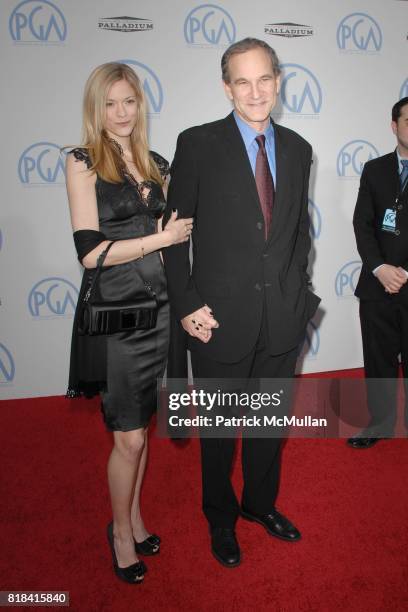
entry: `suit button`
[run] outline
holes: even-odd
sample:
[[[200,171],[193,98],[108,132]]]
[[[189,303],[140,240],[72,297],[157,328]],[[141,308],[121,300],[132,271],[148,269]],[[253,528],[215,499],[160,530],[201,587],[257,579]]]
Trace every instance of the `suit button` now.
[[[258,230],[262,230],[263,228],[263,223],[261,222],[257,222],[256,226]]]
[[[269,254],[270,253],[263,253],[262,257],[266,259],[267,257],[268,259]]]
[[[258,291],[261,291],[261,285],[258,283],[256,283],[254,288]]]
[[[400,230],[395,230],[395,235],[399,236],[400,234]]]

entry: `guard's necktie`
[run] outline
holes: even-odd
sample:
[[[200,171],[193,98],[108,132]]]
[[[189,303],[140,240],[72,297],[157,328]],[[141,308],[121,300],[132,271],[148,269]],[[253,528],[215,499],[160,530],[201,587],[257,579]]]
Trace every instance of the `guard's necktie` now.
[[[403,159],[405,160],[401,160],[402,167],[402,171],[400,175],[400,179],[401,191],[403,191],[407,183],[408,179],[408,159]]]
[[[255,174],[255,179],[261,207],[264,218],[265,230],[265,240],[267,240],[270,228],[274,198],[274,185],[268,161],[265,145],[265,135],[260,135],[255,138],[259,148],[256,159]]]

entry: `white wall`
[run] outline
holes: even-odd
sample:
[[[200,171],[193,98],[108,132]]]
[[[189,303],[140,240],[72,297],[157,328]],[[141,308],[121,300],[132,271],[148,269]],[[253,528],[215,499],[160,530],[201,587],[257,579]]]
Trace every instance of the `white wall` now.
[[[351,295],[360,270],[351,223],[362,164],[371,156],[388,152],[396,146],[390,128],[390,109],[395,101],[408,93],[408,3],[403,0],[311,0],[307,2],[262,0],[252,2],[227,0],[215,5],[183,0],[164,1],[46,0],[1,1],[1,34],[0,47],[3,114],[2,199],[0,229],[0,394],[5,398],[63,394],[66,387],[72,316],[81,274],[72,243],[62,164],[58,154],[58,146],[79,143],[82,93],[87,76],[96,65],[113,60],[131,60],[145,84],[149,99],[151,147],[172,160],[177,134],[186,127],[223,117],[231,110],[221,88],[219,62],[226,45],[247,35],[266,39],[277,51],[284,68],[283,99],[276,111],[275,120],[301,133],[313,145],[314,157],[310,194],[315,241],[312,255],[314,288],[322,298],[322,309],[309,328],[300,366],[304,372],[359,367],[362,363],[357,300]],[[289,38],[265,33],[265,25],[284,22],[302,24],[308,36]],[[141,19],[132,21],[134,32],[113,31],[98,26],[114,15]]]

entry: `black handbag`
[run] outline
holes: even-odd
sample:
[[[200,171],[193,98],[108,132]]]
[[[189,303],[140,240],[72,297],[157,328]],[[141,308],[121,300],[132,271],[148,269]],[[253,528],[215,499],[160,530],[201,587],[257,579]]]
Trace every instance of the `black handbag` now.
[[[146,295],[127,301],[94,301],[95,287],[107,254],[114,242],[112,241],[98,258],[96,271],[82,301],[78,318],[78,334],[83,335],[106,335],[138,329],[145,330],[156,327],[158,306],[156,296],[150,285],[142,278],[146,291]]]

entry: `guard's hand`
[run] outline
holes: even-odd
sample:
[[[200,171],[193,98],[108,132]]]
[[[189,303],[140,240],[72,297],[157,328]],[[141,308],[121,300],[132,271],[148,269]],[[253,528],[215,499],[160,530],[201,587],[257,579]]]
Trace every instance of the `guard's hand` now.
[[[383,264],[376,273],[376,276],[383,286],[386,292],[390,294],[398,293],[402,286],[407,282],[408,278],[406,272],[401,268],[388,264]]]
[[[206,343],[212,338],[212,329],[220,326],[213,316],[211,309],[206,305],[182,319],[181,323],[185,331],[191,336],[196,338],[205,343]]]

